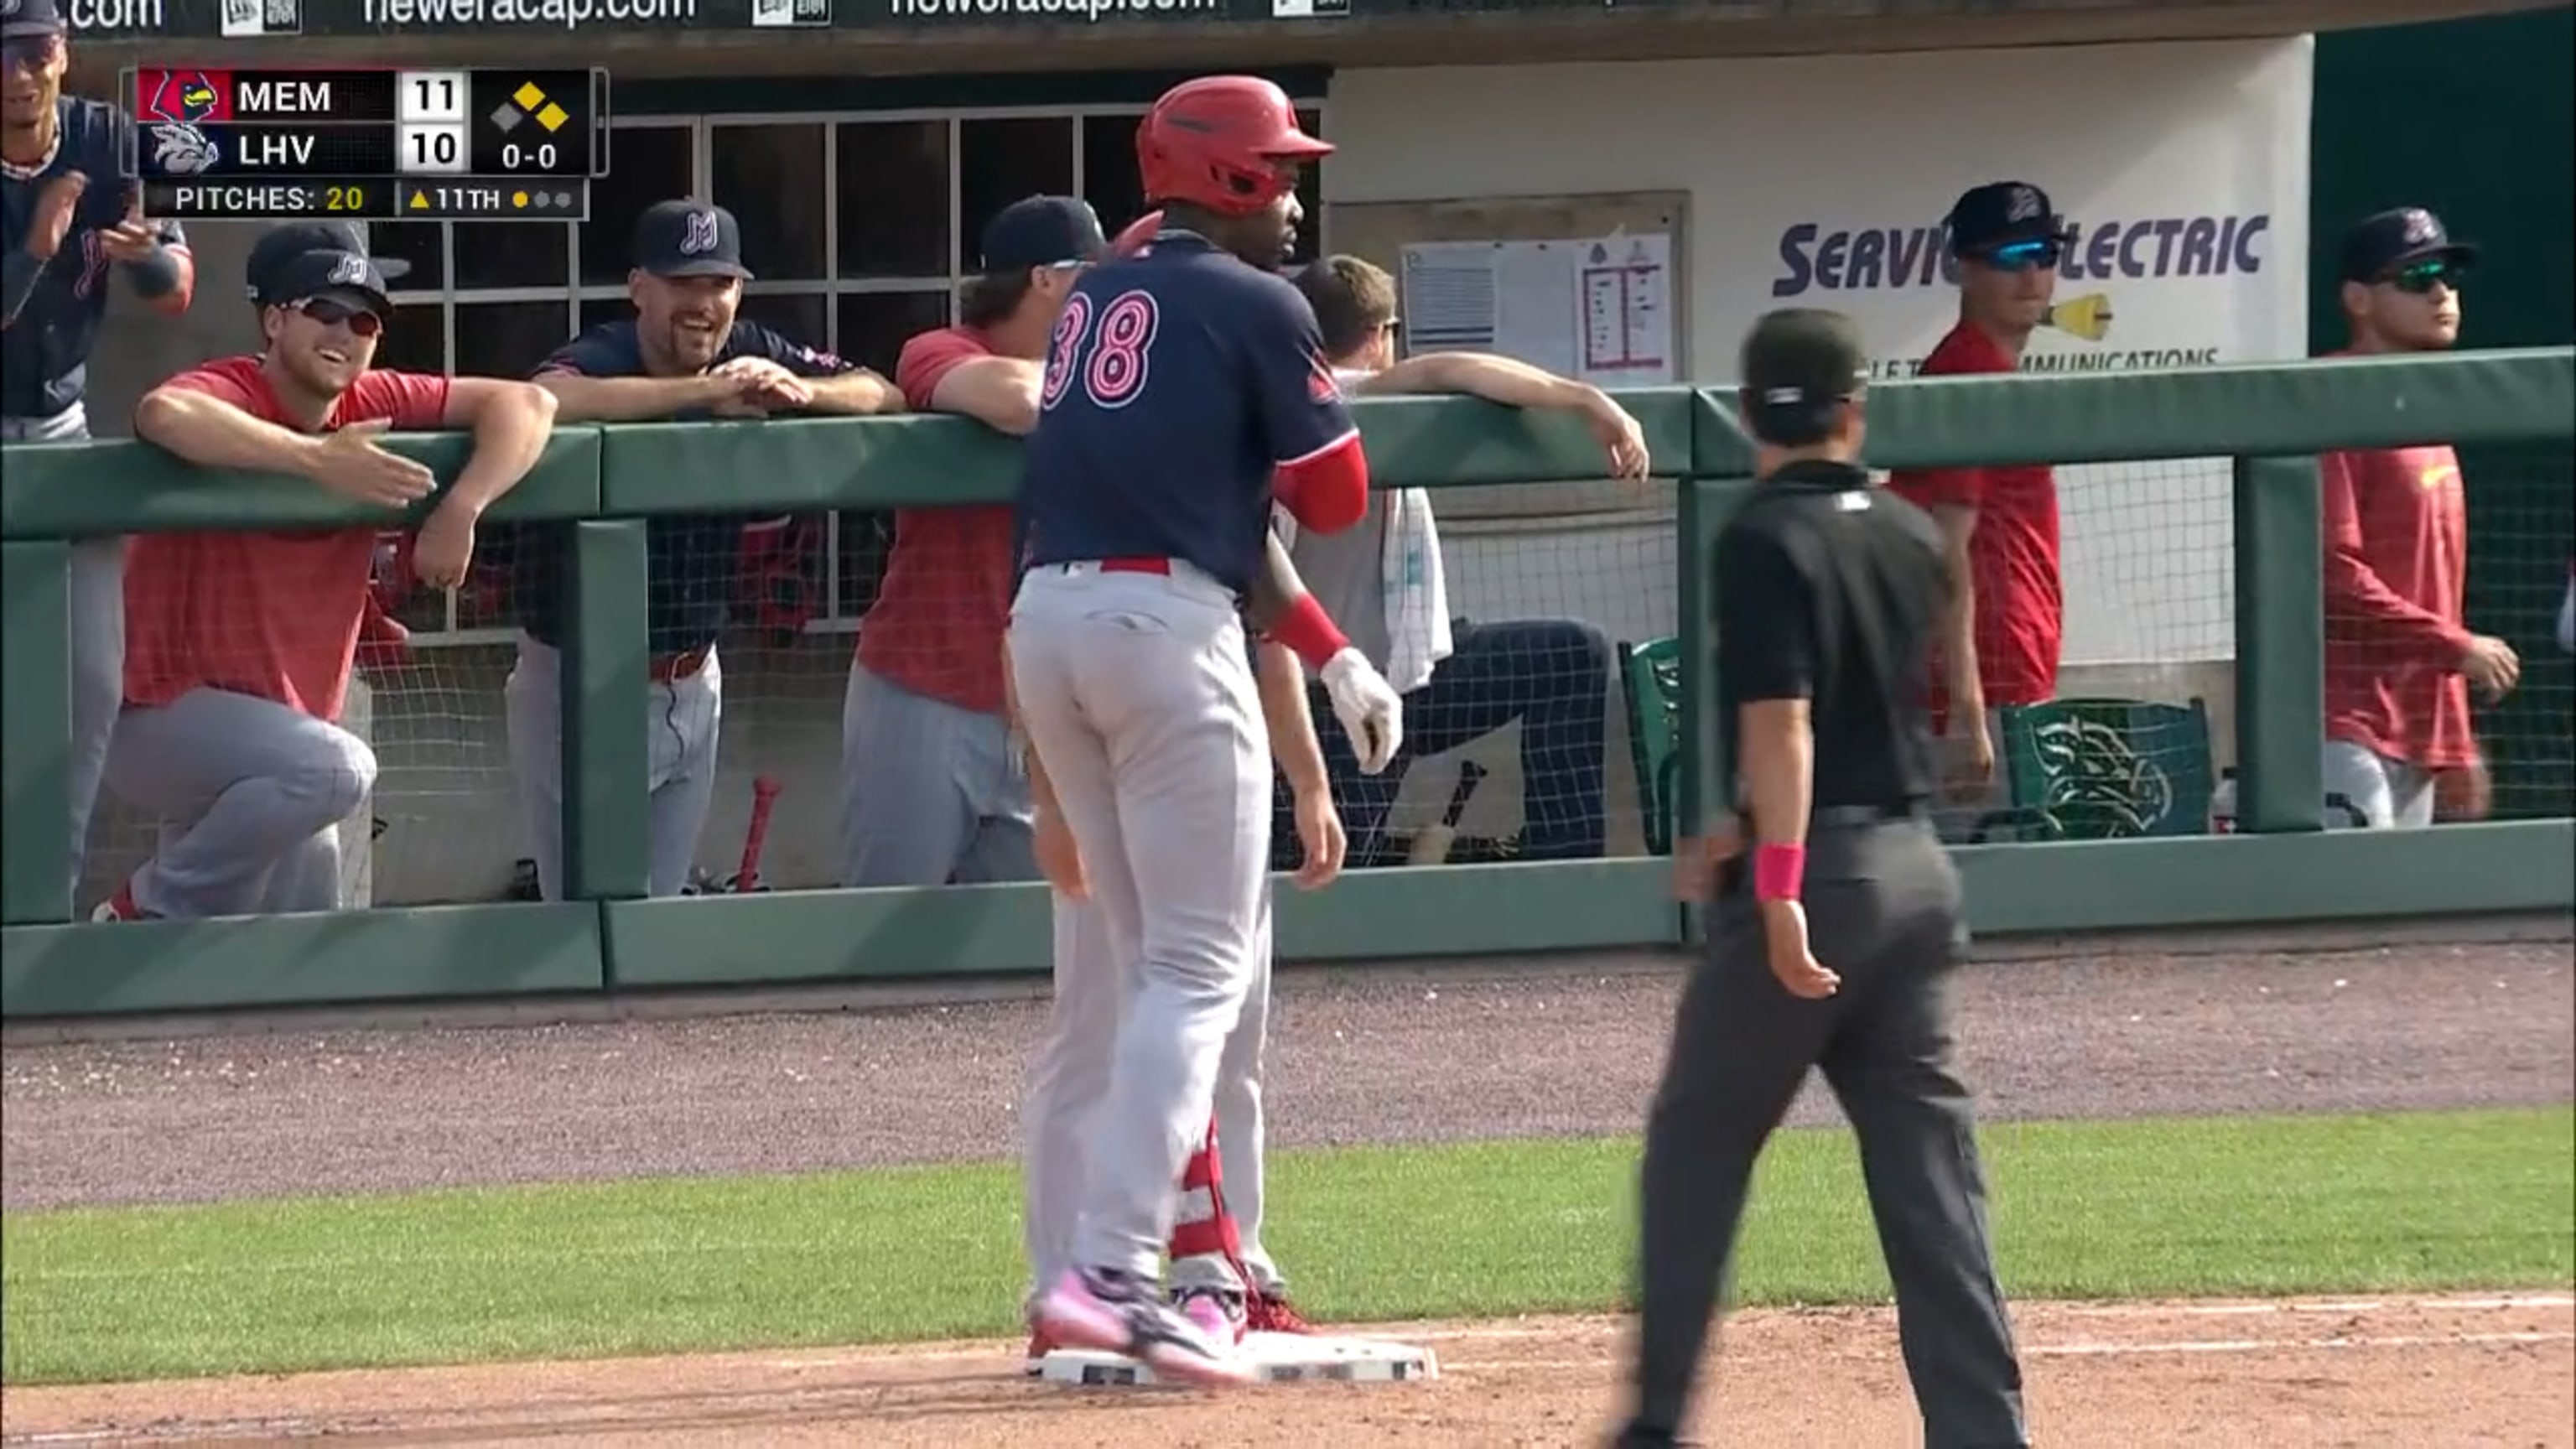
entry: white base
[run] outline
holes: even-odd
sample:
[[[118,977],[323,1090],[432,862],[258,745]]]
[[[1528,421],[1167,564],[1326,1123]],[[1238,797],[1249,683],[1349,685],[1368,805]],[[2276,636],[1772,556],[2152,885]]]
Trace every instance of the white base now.
[[[1301,1335],[1255,1332],[1247,1334],[1238,1350],[1262,1382],[1323,1381],[1373,1383],[1410,1382],[1438,1377],[1436,1357],[1431,1349],[1379,1340],[1333,1335]],[[1042,1359],[1039,1375],[1044,1381],[1089,1386],[1138,1386],[1159,1383],[1148,1367],[1125,1356],[1092,1350],[1057,1349]]]

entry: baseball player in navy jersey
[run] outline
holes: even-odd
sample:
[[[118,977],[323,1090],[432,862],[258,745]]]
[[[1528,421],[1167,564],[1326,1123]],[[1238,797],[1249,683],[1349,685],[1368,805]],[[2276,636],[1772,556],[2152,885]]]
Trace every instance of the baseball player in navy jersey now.
[[[0,441],[62,441],[89,437],[84,402],[86,365],[104,318],[111,263],[156,313],[172,317],[187,311],[193,291],[194,268],[179,224],[140,216],[140,191],[117,184],[134,122],[114,105],[61,95],[69,55],[56,0],[0,0],[0,246]],[[121,700],[124,539],[112,537],[82,541],[73,548],[70,610],[73,677],[70,842],[70,879],[77,890],[93,805]]]
[[[1059,816],[1107,929],[1120,997],[1106,1092],[1091,1121],[1068,1267],[1036,1296],[1033,1327],[1069,1347],[1123,1352],[1180,1381],[1226,1385],[1249,1377],[1229,1342],[1164,1299],[1159,1272],[1181,1170],[1207,1129],[1217,1069],[1259,975],[1268,886],[1270,744],[1242,609],[1250,602],[1269,640],[1310,659],[1370,765],[1381,769],[1400,743],[1400,705],[1309,595],[1261,608],[1272,503],[1325,534],[1353,525],[1367,506],[1367,468],[1351,418],[1323,358],[1313,311],[1275,270],[1295,237],[1297,169],[1330,148],[1300,132],[1284,92],[1254,77],[1211,77],[1184,83],[1157,101],[1138,132],[1140,175],[1163,224],[1142,250],[1094,269],[1076,284],[1057,323],[1027,453],[1018,521],[1024,570],[1005,640],[1013,709],[1026,733],[1041,822]]]
[[[541,364],[534,379],[559,400],[561,422],[764,417],[773,413],[864,414],[903,411],[899,394],[880,376],[737,316],[745,280],[738,223],[727,210],[710,204],[676,199],[648,207],[637,224],[629,289],[635,316],[588,329]],[[725,516],[654,517],[647,526],[650,757],[649,886],[652,896],[676,896],[687,883],[715,781],[723,695],[716,642],[726,623],[745,521]],[[562,799],[559,664],[564,598],[564,546],[550,537],[519,550],[513,591],[522,627],[518,659],[504,689],[511,750],[543,899],[560,900]]]

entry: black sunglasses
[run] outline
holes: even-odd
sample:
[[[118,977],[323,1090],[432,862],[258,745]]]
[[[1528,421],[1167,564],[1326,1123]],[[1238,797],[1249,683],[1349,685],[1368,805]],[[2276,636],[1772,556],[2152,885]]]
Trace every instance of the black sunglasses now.
[[[374,338],[380,334],[384,326],[384,319],[370,309],[352,306],[329,298],[312,298],[297,304],[295,309],[308,318],[324,326],[345,324],[354,335],[363,338]]]
[[[61,55],[64,43],[61,35],[43,35],[10,39],[0,43],[0,64],[8,68],[35,67],[50,63]]]
[[[2455,260],[2444,258],[2433,258],[2402,267],[2382,279],[2401,292],[2416,295],[2428,294],[2438,285],[2457,292],[2466,273],[2466,267]]]

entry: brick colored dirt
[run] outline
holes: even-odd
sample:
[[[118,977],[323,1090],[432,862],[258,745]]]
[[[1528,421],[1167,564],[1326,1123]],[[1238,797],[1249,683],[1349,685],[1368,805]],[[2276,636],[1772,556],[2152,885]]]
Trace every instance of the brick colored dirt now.
[[[1270,1385],[1218,1396],[1164,1389],[1075,1389],[1020,1378],[1015,1343],[956,1344],[878,1351],[778,1353],[10,1391],[6,1442],[232,1445],[324,1438],[339,1443],[715,1446],[866,1444],[870,1449],[1152,1445],[1180,1449],[1310,1449],[1313,1445],[1562,1447],[1597,1443],[1615,1408],[1617,1322],[1586,1318],[1389,1327],[1378,1332],[1431,1346],[1442,1358],[1439,1380],[1400,1386]],[[2576,1445],[2576,1338],[2566,1295],[2252,1304],[2022,1305],[2017,1311],[2035,1437],[2052,1447],[2190,1445],[2197,1449],[2279,1449],[2397,1445],[2547,1449]],[[1702,1423],[1722,1444],[1875,1449],[1919,1441],[1885,1310],[1750,1313],[1732,1321]]]
[[[27,1208],[650,1174],[804,1170],[1006,1155],[1013,1144],[1019,1067],[1043,1020],[1040,1002],[1006,1000],[936,1008],[480,1028],[290,1030],[184,1040],[13,1046],[5,1061],[5,1205]],[[1430,1385],[1274,1387],[1216,1399],[1161,1390],[1067,1390],[1022,1379],[1014,1343],[469,1368],[6,1391],[7,1444],[366,1442],[699,1445],[1557,1446],[1594,1443],[1615,1402],[1616,1322],[1587,1319],[1371,1330],[1431,1343],[1445,1371]],[[1991,1119],[2401,1109],[2566,1102],[2576,1091],[2576,968],[2565,940],[2293,953],[2134,954],[1982,964],[1963,973],[1958,994],[1964,1063]],[[2018,1305],[2035,1427],[2049,1446],[2576,1445],[2576,1325],[2565,1295],[2307,1305]],[[1679,978],[1671,964],[1624,959],[1421,974],[1287,977],[1272,1056],[1273,1142],[1287,1145],[1633,1133],[1642,1120]],[[1751,1314],[1731,1321],[1708,1412],[1727,1444],[1880,1447],[1918,1440],[1885,1312]],[[1831,1104],[1811,1093],[1793,1120],[1832,1121]]]

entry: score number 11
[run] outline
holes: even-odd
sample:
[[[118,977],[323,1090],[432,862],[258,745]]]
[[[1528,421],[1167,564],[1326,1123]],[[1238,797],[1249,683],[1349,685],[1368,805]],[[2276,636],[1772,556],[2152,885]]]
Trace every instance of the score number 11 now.
[[[467,170],[470,151],[466,110],[471,95],[467,72],[402,72],[397,78],[398,170],[405,174],[464,174]]]

